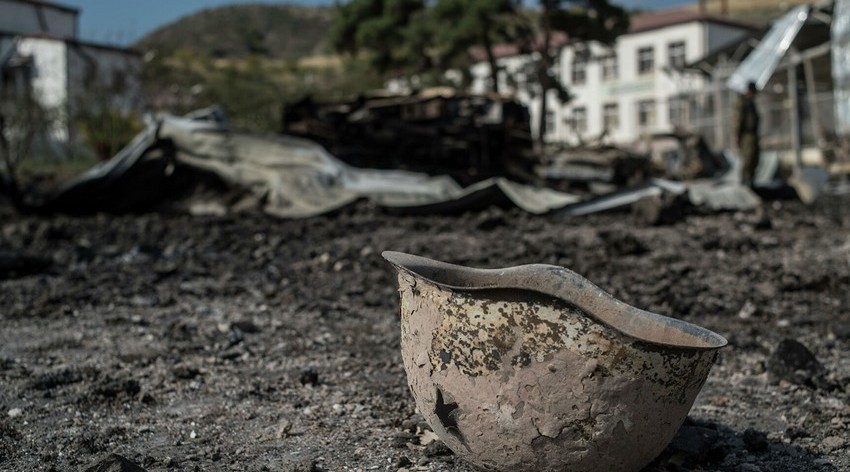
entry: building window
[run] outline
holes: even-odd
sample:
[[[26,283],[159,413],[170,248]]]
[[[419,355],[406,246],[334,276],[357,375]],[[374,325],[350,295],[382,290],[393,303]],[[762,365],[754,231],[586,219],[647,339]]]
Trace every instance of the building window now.
[[[573,59],[571,70],[571,75],[572,83],[577,85],[585,83],[587,78],[587,62],[586,58],[581,55],[577,53]]]
[[[577,107],[573,109],[573,121],[572,125],[574,130],[576,134],[582,134],[587,132],[587,112],[586,108],[582,107]]]
[[[668,102],[669,121],[671,126],[681,127],[687,124],[688,118],[688,111],[689,105],[687,101],[681,98],[671,97]]]
[[[619,128],[619,106],[615,103],[612,103],[603,105],[603,131],[610,131]]]
[[[654,100],[642,100],[637,102],[638,122],[638,126],[641,128],[648,128],[655,125],[655,104]]]
[[[638,48],[638,74],[647,74],[652,72],[654,68],[654,49],[651,47]]]
[[[602,68],[602,80],[615,80],[618,75],[618,68],[617,57],[614,53],[609,55],[603,56],[600,60]]]
[[[686,61],[686,57],[685,42],[674,42],[668,44],[668,65],[673,68],[681,68],[685,65]]]

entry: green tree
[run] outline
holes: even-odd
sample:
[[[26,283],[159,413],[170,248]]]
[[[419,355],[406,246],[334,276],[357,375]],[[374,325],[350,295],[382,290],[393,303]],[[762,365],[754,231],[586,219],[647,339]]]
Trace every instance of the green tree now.
[[[567,102],[570,97],[567,88],[560,80],[554,66],[559,49],[554,41],[556,32],[564,33],[570,42],[577,43],[593,41],[608,45],[613,44],[618,36],[629,29],[629,14],[621,7],[610,4],[608,0],[540,0],[540,10],[525,14],[530,27],[524,41],[527,48],[534,52],[535,59],[531,64],[541,100],[540,120],[538,126],[538,142],[542,143],[547,130],[545,118],[548,110],[548,96],[550,91],[554,90],[561,101]]]
[[[0,89],[0,192],[6,193],[15,207],[20,211],[26,210],[23,198],[23,194],[19,176],[19,169],[23,161],[32,157],[35,146],[39,140],[45,140],[54,128],[56,115],[55,110],[47,108],[37,101],[30,89],[22,92],[10,87]]]
[[[431,57],[433,35],[425,0],[353,0],[345,4],[339,5],[332,29],[331,43],[337,51],[355,55],[361,52],[368,53],[372,66],[382,73],[392,72],[415,73],[433,68],[434,62]]]
[[[468,59],[470,50],[476,47],[482,48],[486,55],[490,68],[491,91],[499,93],[498,73],[499,69],[493,48],[494,44],[509,42],[517,38],[519,24],[516,20],[522,2],[517,0],[437,0],[432,10],[432,14],[436,25],[446,25],[436,29],[435,38],[438,47],[440,63],[442,67],[459,62],[466,66],[464,59]]]

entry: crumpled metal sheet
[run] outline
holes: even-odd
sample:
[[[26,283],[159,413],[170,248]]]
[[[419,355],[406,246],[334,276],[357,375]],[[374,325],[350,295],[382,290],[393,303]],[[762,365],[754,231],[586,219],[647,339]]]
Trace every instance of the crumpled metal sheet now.
[[[666,193],[677,195],[684,193],[687,189],[686,185],[678,182],[661,179],[653,179],[637,187],[617,191],[588,200],[569,205],[554,212],[556,215],[570,217],[581,216],[629,207],[645,197],[661,196]]]
[[[540,215],[548,213],[579,201],[580,197],[546,188],[526,185],[511,181],[504,178],[491,178],[472,185],[458,192],[452,194],[444,200],[427,202],[420,204],[402,204],[385,202],[384,206],[398,213],[413,214],[453,214],[467,211],[482,210],[494,205],[512,205],[532,214]]]
[[[750,188],[738,183],[706,182],[694,183],[688,187],[688,197],[693,205],[706,208],[712,211],[740,211],[753,210],[757,208],[761,205],[761,200]]]
[[[837,134],[846,135],[850,132],[850,0],[835,0],[831,31],[832,74],[833,78],[835,113],[835,130]]]
[[[287,218],[304,218],[328,213],[365,198],[378,206],[404,212],[452,212],[484,208],[500,202],[518,207],[533,214],[542,214],[577,201],[578,197],[549,189],[528,186],[502,179],[491,179],[463,189],[452,178],[395,170],[358,169],[341,162],[315,142],[301,138],[260,136],[232,131],[226,122],[208,118],[214,115],[203,113],[192,118],[165,117],[140,134],[134,141],[111,160],[101,164],[63,186],[45,206],[44,210],[77,213],[105,211],[121,212],[164,197],[169,166],[179,165],[212,174],[233,187],[245,190],[262,204],[262,210],[270,215]],[[150,152],[168,142],[168,151]],[[224,211],[220,205],[202,205]]]
[[[754,82],[760,90],[766,85],[781,60],[785,55],[807,19],[811,10],[810,5],[802,5],[794,8],[781,18],[776,21],[758,45],[739,66],[727,82],[727,87],[740,93],[744,93],[749,82]]]
[[[408,205],[444,199],[461,191],[457,183],[448,177],[432,177],[422,174],[400,171],[385,171],[357,169],[342,163],[315,142],[295,137],[271,137],[232,132],[225,127],[179,118],[170,117],[163,121],[159,136],[174,142],[179,162],[214,173],[230,184],[248,189],[263,201],[263,210],[270,215],[289,218],[310,217],[330,212],[364,198],[383,204]]]

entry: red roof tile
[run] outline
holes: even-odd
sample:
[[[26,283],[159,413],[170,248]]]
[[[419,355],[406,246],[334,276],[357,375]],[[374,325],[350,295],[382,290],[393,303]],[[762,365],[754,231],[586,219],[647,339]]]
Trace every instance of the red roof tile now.
[[[629,30],[627,34],[631,34],[643,32],[689,22],[707,22],[727,25],[745,29],[756,30],[757,26],[727,17],[702,13],[689,7],[660,10],[637,14],[632,16]],[[524,53],[518,44],[496,44],[494,48],[494,54],[497,58],[508,57]],[[553,35],[552,47],[561,47],[569,42],[567,35],[559,32]],[[475,61],[486,61],[487,57],[483,48],[478,47],[471,49],[470,54]],[[538,43],[531,49],[538,49],[542,44],[542,37]]]
[[[643,13],[632,16],[629,33],[637,33],[669,26],[696,21],[723,24],[748,29],[756,29],[756,26],[727,17],[716,15],[701,13],[699,11],[687,7],[683,8],[676,8]]]

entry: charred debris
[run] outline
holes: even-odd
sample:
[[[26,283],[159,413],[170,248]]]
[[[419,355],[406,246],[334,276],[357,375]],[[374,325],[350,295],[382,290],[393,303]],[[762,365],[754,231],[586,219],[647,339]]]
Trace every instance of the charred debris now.
[[[493,177],[503,177],[526,182],[535,180],[534,168],[539,159],[533,148],[528,110],[515,99],[498,95],[479,95],[458,92],[447,86],[404,95],[379,93],[371,96],[360,95],[356,100],[339,103],[320,104],[310,97],[285,105],[282,114],[282,133],[310,139],[322,145],[334,156],[351,165],[363,168],[408,170],[436,175],[449,175],[464,186]]]
[[[254,210],[284,218],[301,218],[330,213],[363,200],[387,212],[414,214],[476,211],[492,205],[516,207],[533,214],[572,217],[613,210],[630,211],[644,224],[663,224],[678,221],[692,208],[709,211],[758,209],[761,199],[737,178],[739,163],[734,151],[713,152],[699,135],[682,132],[651,137],[637,152],[598,141],[568,147],[548,146],[542,149],[532,143],[527,109],[513,99],[494,95],[471,95],[440,87],[409,95],[379,95],[336,104],[320,104],[308,99],[283,107],[283,136],[262,136],[234,129],[220,108],[212,107],[180,117],[165,115],[151,119],[147,128],[116,156],[29,202],[29,212],[87,214],[102,212],[176,211],[197,214],[222,214]],[[825,181],[801,175],[787,181],[796,183],[797,194],[813,200]],[[767,182],[781,177],[781,168],[775,167]]]

